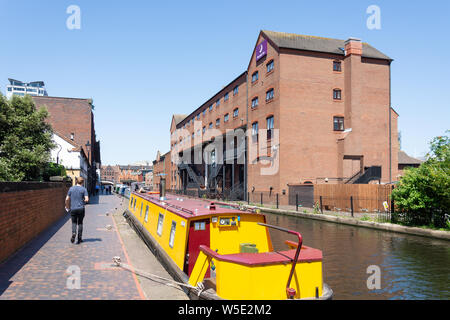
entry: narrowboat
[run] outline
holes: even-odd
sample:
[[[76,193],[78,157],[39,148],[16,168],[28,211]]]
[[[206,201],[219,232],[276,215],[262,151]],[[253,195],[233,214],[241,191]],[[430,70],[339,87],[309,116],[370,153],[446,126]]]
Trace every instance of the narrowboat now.
[[[161,261],[175,280],[192,287],[186,291],[192,296],[201,299],[254,300],[306,299],[332,299],[333,291],[323,282],[322,265],[322,254],[320,250],[302,245],[301,233],[275,226],[267,225],[265,216],[257,211],[221,202],[213,202],[200,199],[194,199],[171,194],[147,193],[131,192],[129,203],[124,215],[129,222]],[[296,236],[296,241],[286,241],[286,251],[273,251],[269,227]]]

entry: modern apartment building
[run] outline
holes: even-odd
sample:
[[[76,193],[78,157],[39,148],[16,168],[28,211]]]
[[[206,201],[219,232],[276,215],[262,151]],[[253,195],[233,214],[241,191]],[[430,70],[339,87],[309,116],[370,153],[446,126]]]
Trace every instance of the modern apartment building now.
[[[354,38],[341,40],[268,31],[261,31],[251,54],[248,66],[244,72],[187,116],[174,115],[171,125],[171,188],[184,189],[199,188],[244,200],[248,192],[265,191],[287,196],[293,187],[306,184],[335,183],[391,183],[396,179],[398,167],[398,145],[397,114],[391,106],[391,64],[393,60],[370,45]],[[223,146],[219,146],[220,139],[224,141]]]
[[[45,85],[43,81],[36,81],[27,83],[17,80],[9,78],[9,85],[6,86],[6,96],[9,100],[13,95],[23,96],[27,95],[36,96],[48,96],[47,92],[45,88]]]

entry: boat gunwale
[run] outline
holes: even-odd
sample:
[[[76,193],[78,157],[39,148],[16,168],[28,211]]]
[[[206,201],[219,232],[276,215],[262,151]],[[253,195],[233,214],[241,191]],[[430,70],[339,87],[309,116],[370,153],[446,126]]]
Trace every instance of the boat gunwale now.
[[[151,202],[151,203],[160,207],[185,219],[198,218],[202,219],[208,217],[227,214],[228,215],[236,214],[259,215],[265,215],[263,214],[254,212],[235,208],[230,208],[229,212],[215,212],[214,210],[210,210],[210,212],[206,213],[188,213],[182,210],[172,206],[167,202],[165,206],[161,203],[165,201],[155,199],[151,197],[145,197],[143,193],[132,192],[130,195],[130,200],[132,195],[139,197],[144,200]],[[207,203],[208,201],[200,199],[194,199],[197,201],[201,201]],[[212,202],[222,206],[222,203],[217,203],[213,201]],[[190,209],[183,208],[190,211]],[[211,202],[208,203],[211,204]]]

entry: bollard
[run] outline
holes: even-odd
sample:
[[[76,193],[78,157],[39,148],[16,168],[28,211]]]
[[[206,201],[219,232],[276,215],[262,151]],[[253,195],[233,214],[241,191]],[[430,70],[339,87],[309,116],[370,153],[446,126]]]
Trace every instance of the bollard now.
[[[277,192],[276,197],[276,204],[277,210],[279,207],[279,200],[278,196],[279,196]]]
[[[298,194],[296,194],[296,211],[298,211]]]
[[[350,197],[351,207],[351,216],[354,217],[354,213],[353,202],[353,196]]]
[[[250,192],[248,192],[247,195],[247,201],[249,205],[250,203]]]
[[[322,196],[320,196],[320,208],[322,215],[323,213],[323,207]]]
[[[260,199],[261,197],[260,202],[262,206],[263,204],[263,195],[261,191]]]

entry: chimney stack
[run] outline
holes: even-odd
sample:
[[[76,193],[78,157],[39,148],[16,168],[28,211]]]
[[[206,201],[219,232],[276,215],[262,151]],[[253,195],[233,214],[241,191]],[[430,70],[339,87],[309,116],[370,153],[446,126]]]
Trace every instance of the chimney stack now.
[[[346,41],[345,42],[345,55],[346,57],[350,55],[357,55],[361,56],[362,54],[362,43],[360,39],[354,38],[350,38]]]

